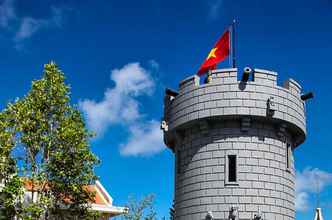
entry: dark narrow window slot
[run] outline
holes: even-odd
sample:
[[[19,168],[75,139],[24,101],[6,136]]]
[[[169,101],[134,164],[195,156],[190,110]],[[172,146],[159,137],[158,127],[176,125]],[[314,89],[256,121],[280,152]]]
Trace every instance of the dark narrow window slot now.
[[[291,146],[288,142],[287,144],[286,151],[286,158],[287,156],[286,160],[288,161],[286,161],[287,165],[287,169],[290,169],[291,167]]]
[[[228,158],[228,182],[236,182],[237,180],[237,172],[236,168],[237,170],[236,163],[236,155],[229,155]]]

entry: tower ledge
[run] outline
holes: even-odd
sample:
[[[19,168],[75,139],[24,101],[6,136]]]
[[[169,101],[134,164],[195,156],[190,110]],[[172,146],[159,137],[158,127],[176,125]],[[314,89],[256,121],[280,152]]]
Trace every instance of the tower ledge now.
[[[180,82],[178,95],[174,96],[166,94],[164,106],[164,120],[169,129],[165,133],[165,144],[172,148],[173,139],[175,138],[175,133],[189,126],[193,126],[207,120],[216,119],[219,121],[233,119],[238,120],[246,117],[252,119],[274,124],[277,130],[287,129],[291,133],[294,140],[294,148],[305,140],[306,133],[305,110],[305,103],[301,99],[301,86],[295,80],[291,79],[286,80],[283,87],[277,84],[277,73],[272,71],[260,69],[254,69],[252,75],[252,80],[245,82],[238,80],[238,70],[234,68],[220,69],[211,71],[211,79],[209,83],[204,84],[200,84],[200,78],[196,75],[188,77]]]

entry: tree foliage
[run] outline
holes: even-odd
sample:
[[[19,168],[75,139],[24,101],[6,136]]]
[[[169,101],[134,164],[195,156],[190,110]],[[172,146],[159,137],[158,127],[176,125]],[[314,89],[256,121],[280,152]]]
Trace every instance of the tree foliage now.
[[[31,89],[26,96],[8,105],[0,114],[0,180],[4,181],[4,186],[0,191],[0,215],[6,215],[5,219],[10,219],[14,216],[19,216],[24,219],[47,219],[51,216],[59,217],[63,215],[63,209],[81,218],[89,218],[88,205],[94,195],[86,190],[86,186],[97,180],[93,169],[99,162],[97,157],[92,153],[88,142],[92,135],[85,127],[84,121],[79,110],[70,104],[69,87],[65,83],[65,77],[54,62],[45,65],[43,76],[40,80],[33,81]],[[31,185],[32,196],[28,202],[22,203],[23,184]]]
[[[127,205],[125,205],[129,208],[129,212],[123,216],[123,220],[155,220],[157,219],[157,215],[154,209],[154,195],[150,194],[138,201],[134,198],[129,196],[129,200]]]

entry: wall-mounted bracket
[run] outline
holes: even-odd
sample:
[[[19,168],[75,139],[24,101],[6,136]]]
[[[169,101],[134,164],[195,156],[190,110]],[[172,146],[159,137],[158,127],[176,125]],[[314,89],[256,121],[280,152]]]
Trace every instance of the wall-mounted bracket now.
[[[162,120],[161,123],[160,129],[164,131],[165,132],[169,131],[168,130],[168,125],[166,121],[164,120]]]
[[[229,215],[228,219],[231,220],[238,220],[238,207],[234,206],[231,206],[229,211]]]
[[[208,211],[208,213],[206,215],[205,220],[213,220],[214,218],[212,212],[213,211]]]
[[[267,115],[268,117],[272,117],[277,109],[277,107],[274,101],[274,97],[270,97],[267,101]]]
[[[256,214],[255,213],[253,220],[263,220],[263,219],[260,213]]]

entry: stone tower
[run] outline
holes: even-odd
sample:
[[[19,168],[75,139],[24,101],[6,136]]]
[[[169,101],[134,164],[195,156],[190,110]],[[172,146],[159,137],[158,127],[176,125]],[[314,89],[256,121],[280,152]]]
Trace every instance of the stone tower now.
[[[293,151],[299,145],[304,142],[306,136],[305,101],[306,97],[301,96],[301,86],[295,81],[289,78],[282,87],[277,85],[277,73],[266,70],[245,68],[241,80],[238,80],[238,72],[236,68],[214,70],[210,72],[209,83],[201,84],[198,76],[192,76],[180,82],[178,93],[167,88],[164,100],[164,118],[161,126],[164,131],[164,142],[175,154],[175,196],[174,200],[175,220],[231,219],[238,220],[294,220],[295,216],[294,198],[295,194],[295,175]]]

